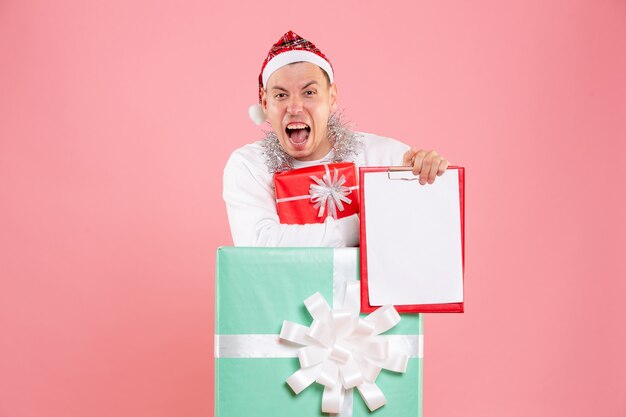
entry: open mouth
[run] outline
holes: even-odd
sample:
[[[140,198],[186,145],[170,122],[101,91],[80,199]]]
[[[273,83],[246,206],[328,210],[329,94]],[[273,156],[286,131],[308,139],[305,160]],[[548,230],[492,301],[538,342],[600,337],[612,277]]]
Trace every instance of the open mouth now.
[[[304,144],[307,140],[309,136],[311,128],[307,124],[297,122],[299,123],[291,123],[287,125],[285,131],[290,141],[295,144],[298,145]]]

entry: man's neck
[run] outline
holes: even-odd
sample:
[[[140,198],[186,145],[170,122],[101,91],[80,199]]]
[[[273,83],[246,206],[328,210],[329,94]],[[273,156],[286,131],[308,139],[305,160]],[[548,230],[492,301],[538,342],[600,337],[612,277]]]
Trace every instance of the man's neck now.
[[[323,157],[319,159],[315,160],[310,160],[306,161],[295,159],[293,161],[293,168],[302,168],[310,166],[333,162],[334,154],[334,150],[331,148],[329,152]]]

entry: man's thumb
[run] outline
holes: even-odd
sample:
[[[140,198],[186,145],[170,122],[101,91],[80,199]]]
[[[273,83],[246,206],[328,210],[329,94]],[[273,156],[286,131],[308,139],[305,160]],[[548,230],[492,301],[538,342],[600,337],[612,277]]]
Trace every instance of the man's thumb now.
[[[417,152],[414,148],[410,148],[409,150],[404,153],[402,165],[405,166],[411,166],[413,165],[415,156]]]

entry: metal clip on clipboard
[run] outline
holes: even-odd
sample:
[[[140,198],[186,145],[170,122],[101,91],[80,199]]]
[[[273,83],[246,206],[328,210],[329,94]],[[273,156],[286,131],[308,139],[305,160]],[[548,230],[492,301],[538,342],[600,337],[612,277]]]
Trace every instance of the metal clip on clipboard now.
[[[387,175],[389,180],[393,180],[414,181],[419,180],[419,176],[412,175],[412,168],[404,166],[390,166],[387,170]]]

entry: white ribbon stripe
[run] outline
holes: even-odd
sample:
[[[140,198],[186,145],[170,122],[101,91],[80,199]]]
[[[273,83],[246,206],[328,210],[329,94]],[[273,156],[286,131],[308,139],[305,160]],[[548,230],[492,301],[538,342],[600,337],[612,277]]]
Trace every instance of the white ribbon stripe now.
[[[214,358],[297,358],[300,347],[291,343],[281,342],[279,334],[251,334],[218,335],[214,335]],[[378,337],[390,339],[390,343],[396,345],[406,346],[410,358],[419,358],[423,357],[423,339],[422,335],[382,335]]]
[[[293,201],[311,199],[311,195],[310,194],[306,194],[304,195],[295,196],[289,197],[285,197],[276,199],[276,203],[281,203]],[[347,189],[351,191],[358,190],[360,186],[356,185],[354,186],[346,187]]]
[[[402,339],[383,337],[378,335],[395,326],[400,320],[400,316],[392,305],[383,306],[364,318],[359,318],[359,281],[346,281],[346,291],[342,308],[331,309],[319,291],[303,302],[313,319],[311,326],[307,327],[285,320],[280,335],[281,339],[302,346],[297,352],[301,368],[288,378],[287,383],[297,395],[314,382],[325,386],[322,398],[322,412],[331,413],[339,413],[342,409],[346,390],[356,387],[370,410],[374,411],[386,403],[385,396],[374,382],[382,368],[401,373],[406,371],[409,355],[405,344],[399,343]]]

